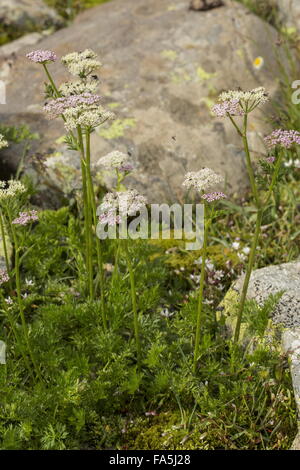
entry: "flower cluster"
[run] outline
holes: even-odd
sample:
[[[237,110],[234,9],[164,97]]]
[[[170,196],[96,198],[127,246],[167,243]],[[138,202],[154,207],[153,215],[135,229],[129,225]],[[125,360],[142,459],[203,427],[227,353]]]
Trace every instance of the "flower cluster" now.
[[[77,128],[77,126],[81,126],[90,128],[94,129],[102,124],[108,120],[113,120],[115,117],[114,113],[108,111],[101,106],[95,106],[81,105],[74,108],[69,108],[65,111],[64,115],[65,119],[65,128],[70,131]]]
[[[33,210],[32,210],[28,212],[21,212],[19,213],[19,217],[13,220],[12,223],[18,225],[22,225],[24,226],[31,222],[39,220],[38,219],[37,211]]]
[[[55,62],[57,58],[56,54],[54,52],[47,50],[36,50],[26,54],[26,57],[30,60],[36,63],[46,64],[47,63],[51,62]]]
[[[87,80],[78,80],[69,82],[65,82],[61,84],[58,90],[60,94],[64,97],[68,97],[72,95],[81,95],[85,93],[94,93],[96,90],[98,85],[98,81],[97,80],[92,78],[88,78]]]
[[[240,105],[245,112],[250,112],[259,105],[266,103],[269,100],[268,95],[264,87],[260,87],[254,89],[250,91],[230,90],[226,92],[221,93],[219,100],[223,102],[229,101],[230,102],[235,101],[240,103]]]
[[[97,55],[91,49],[87,49],[82,52],[75,52],[68,54],[61,59],[62,62],[67,68],[70,73],[75,76],[79,76],[81,78],[85,78],[96,71],[96,70],[100,68],[102,64],[97,60]]]
[[[20,181],[16,180],[9,180],[8,182],[2,181],[0,181],[0,201],[3,200],[7,199],[12,198],[22,193],[26,192],[26,188],[25,187]]]
[[[224,180],[224,178],[209,168],[204,168],[197,172],[190,172],[185,175],[185,179],[183,183],[183,186],[189,189],[191,188],[195,189],[200,192],[207,190],[218,184],[222,183]]]
[[[113,225],[121,223],[122,219],[126,217],[135,215],[139,211],[147,205],[147,201],[145,197],[141,195],[134,189],[130,189],[129,191],[123,192],[108,193],[104,196],[102,204],[100,205],[100,209],[101,213],[99,217],[100,223],[104,224]]]
[[[284,166],[288,168],[290,167],[294,167],[295,168],[300,169],[300,159],[294,159],[296,160],[290,159],[288,161],[284,162]]]
[[[112,169],[116,169],[121,172],[129,172],[133,170],[134,166],[130,159],[128,155],[118,151],[113,151],[98,160],[97,165],[100,165],[107,169],[111,170]]]
[[[245,114],[245,113],[241,107],[238,100],[234,99],[226,101],[225,101],[221,103],[217,104],[212,107],[212,111],[215,116],[220,117],[225,117],[229,115],[232,116],[241,116]]]
[[[66,97],[62,97],[54,99],[47,103],[43,108],[47,115],[49,119],[53,119],[62,115],[67,110],[71,108],[76,108],[80,107],[80,109],[85,109],[86,107],[93,106],[100,103],[101,99],[100,95],[94,95],[90,93],[84,93],[77,95],[73,95]]]
[[[9,277],[7,271],[1,269],[0,272],[0,285],[2,285],[4,283],[9,281]]]
[[[202,195],[202,199],[209,203],[219,200],[227,198],[227,196],[222,192],[213,192],[211,193],[207,193]]]
[[[2,134],[0,134],[0,151],[3,148],[8,147],[8,143]]]
[[[287,130],[277,129],[264,139],[268,147],[273,147],[277,145],[279,145],[287,149],[288,149],[294,144],[300,144],[300,134],[298,131],[294,130]]]

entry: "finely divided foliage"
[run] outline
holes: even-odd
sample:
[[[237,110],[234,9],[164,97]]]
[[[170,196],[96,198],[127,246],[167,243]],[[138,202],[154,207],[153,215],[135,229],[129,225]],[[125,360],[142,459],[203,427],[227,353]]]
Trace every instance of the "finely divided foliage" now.
[[[101,125],[115,117],[102,106],[102,96],[96,92],[100,81],[94,76],[102,66],[96,54],[89,49],[65,55],[60,61],[74,78],[58,86],[49,68],[58,58],[54,52],[39,50],[27,53],[28,59],[44,68],[47,79],[44,112],[49,119],[60,119],[67,132],[65,142],[80,158],[81,187],[70,193],[70,205],[55,211],[38,211],[28,204],[33,185],[25,178],[0,182],[0,232],[5,264],[0,270],[0,321],[8,352],[5,370],[1,363],[0,448],[50,449],[85,448],[242,449],[287,448],[296,427],[295,408],[290,391],[290,377],[284,360],[278,352],[275,338],[265,337],[269,318],[278,298],[271,298],[263,307],[246,301],[252,269],[269,262],[270,240],[265,241],[265,226],[278,231],[277,209],[286,220],[295,219],[290,192],[287,200],[285,188],[295,145],[300,144],[300,134],[296,131],[278,129],[265,138],[267,151],[257,165],[249,149],[248,137],[250,113],[270,99],[264,88],[223,92],[213,110],[216,118],[228,118],[241,138],[251,189],[249,200],[240,207],[230,201],[223,175],[210,168],[189,171],[182,179],[187,198],[193,197],[204,206],[203,247],[195,253],[185,252],[182,240],[134,240],[121,237],[121,230],[127,227],[127,220],[144,211],[147,201],[137,190],[126,186],[126,179],[136,166],[129,153],[114,150],[101,157],[94,166],[91,162],[91,134]],[[245,269],[243,289],[230,300],[230,313],[235,325],[233,337],[225,338],[221,301],[232,280]],[[94,170],[110,171],[115,180],[109,193],[100,185]],[[296,233],[282,230],[283,246],[287,245],[289,253],[299,253]],[[98,225],[116,228],[117,239],[103,240],[96,236]],[[250,333],[249,347],[240,341],[241,325]],[[56,156],[52,156],[42,166],[58,171],[54,161]],[[0,134],[0,150],[8,146],[7,138]]]

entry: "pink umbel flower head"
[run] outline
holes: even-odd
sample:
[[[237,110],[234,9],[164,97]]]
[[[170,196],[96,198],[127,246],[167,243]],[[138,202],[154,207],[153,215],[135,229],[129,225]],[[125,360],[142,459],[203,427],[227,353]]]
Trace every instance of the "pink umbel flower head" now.
[[[24,226],[31,222],[39,220],[38,219],[37,211],[33,210],[32,210],[28,212],[21,212],[19,213],[19,217],[13,220],[12,223],[16,225],[22,225]]]
[[[266,161],[271,164],[273,164],[275,162],[276,158],[274,156],[270,156],[266,158]]]
[[[207,193],[202,195],[202,200],[203,198],[206,202],[211,203],[222,199],[226,199],[228,197],[222,192],[213,192],[211,193]]]
[[[53,119],[58,117],[64,113],[67,110],[71,108],[84,107],[93,106],[99,104],[102,98],[98,95],[95,95],[87,92],[79,95],[73,95],[66,97],[62,97],[54,99],[48,102],[43,108],[47,115],[48,119]]]
[[[294,130],[286,130],[278,129],[274,131],[264,139],[266,144],[269,148],[274,147],[278,145],[287,149],[291,148],[293,144],[300,144],[300,134],[298,131]]]
[[[233,99],[231,100],[225,101],[221,103],[217,104],[212,107],[212,111],[215,116],[223,118],[223,117],[230,116],[241,116],[245,114],[245,113],[241,107],[238,100],[237,99]]]
[[[26,57],[30,60],[36,63],[46,64],[51,62],[55,62],[57,58],[56,54],[54,52],[47,50],[36,50],[26,54]]]
[[[6,270],[0,269],[0,285],[2,285],[4,283],[9,281],[9,276]]]

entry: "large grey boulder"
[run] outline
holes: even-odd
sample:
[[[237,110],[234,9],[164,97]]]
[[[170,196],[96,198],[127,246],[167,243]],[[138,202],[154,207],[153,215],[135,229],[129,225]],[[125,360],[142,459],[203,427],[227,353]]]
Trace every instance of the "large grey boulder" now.
[[[248,89],[264,85],[273,97],[277,90],[278,69],[274,51],[276,39],[276,31],[237,2],[226,1],[226,6],[203,12],[190,11],[188,0],[113,0],[79,15],[73,24],[40,41],[34,48],[54,50],[59,57],[74,50],[91,48],[97,52],[103,64],[100,76],[104,104],[116,113],[118,119],[93,135],[93,161],[114,149],[131,153],[138,167],[130,183],[149,197],[149,202],[168,202],[182,198],[182,182],[184,173],[208,166],[226,176],[227,184],[226,192],[242,192],[248,184],[243,151],[240,140],[229,122],[212,117],[210,109],[221,90],[240,87]],[[62,144],[56,141],[65,132],[60,121],[47,121],[42,114],[44,79],[43,68],[26,60],[25,55],[31,48],[25,47],[13,55],[0,53],[0,76],[7,84],[7,105],[0,108],[0,120],[8,124],[27,123],[42,136],[32,151],[46,152],[64,151]],[[264,123],[265,106],[251,121],[249,136],[254,151],[262,151],[261,139],[267,129]],[[58,61],[50,67],[58,82],[68,79],[65,69]],[[5,158],[12,168],[18,164],[18,155],[11,148]],[[264,66],[258,70],[252,64],[257,55],[264,57]]]
[[[253,299],[261,305],[265,302],[270,295],[283,292],[283,294],[276,306],[272,316],[273,323],[282,325],[286,328],[300,327],[300,260],[294,262],[286,263],[279,265],[269,266],[253,271],[250,281],[248,291],[248,298]],[[244,276],[241,276],[232,288],[240,293],[244,280]]]
[[[253,271],[251,275],[247,296],[247,298],[255,300],[259,305],[263,305],[270,295],[280,293],[281,291],[282,295],[271,314],[271,316],[265,339],[269,341],[272,337],[277,336],[279,341],[278,345],[289,358],[289,362],[294,392],[295,400],[298,410],[298,414],[299,432],[294,441],[292,448],[294,450],[300,450],[300,260],[292,262],[270,266]],[[221,308],[226,319],[227,331],[232,333],[235,327],[236,318],[233,314],[241,292],[244,279],[244,274],[234,284],[226,295]],[[254,345],[262,342],[261,338],[258,340],[248,335],[244,324],[242,324],[242,332],[243,342],[248,345],[252,340]]]
[[[0,5],[0,22],[1,26],[19,33],[44,29],[49,27],[62,25],[62,20],[57,13],[43,2],[43,0],[1,0]]]
[[[277,0],[277,6],[279,13],[279,18],[282,23],[286,28],[292,32],[294,28],[298,32],[300,32],[300,4],[299,0]]]

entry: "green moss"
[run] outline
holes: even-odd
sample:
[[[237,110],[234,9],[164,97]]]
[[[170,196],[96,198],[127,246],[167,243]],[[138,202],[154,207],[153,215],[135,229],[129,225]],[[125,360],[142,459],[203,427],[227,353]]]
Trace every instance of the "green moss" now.
[[[199,66],[196,71],[198,78],[202,81],[206,81],[211,79],[215,77],[216,75],[216,73],[210,73],[206,71],[201,67]]]
[[[161,55],[162,57],[173,61],[174,60],[175,60],[177,56],[177,52],[173,50],[163,50],[161,53]]]
[[[106,129],[102,128],[98,130],[98,134],[102,137],[106,138],[107,139],[113,139],[118,138],[124,136],[126,129],[133,128],[135,127],[136,123],[136,119],[132,118],[129,118],[125,119],[117,119],[111,124],[109,128]]]

